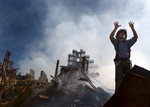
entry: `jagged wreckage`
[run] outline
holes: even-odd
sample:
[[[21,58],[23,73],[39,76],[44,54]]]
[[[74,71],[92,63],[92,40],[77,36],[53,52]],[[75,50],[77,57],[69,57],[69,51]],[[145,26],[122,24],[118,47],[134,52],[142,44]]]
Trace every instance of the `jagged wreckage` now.
[[[68,56],[68,64],[67,66],[59,66],[59,60],[57,61],[55,73],[50,82],[46,81],[36,80],[33,75],[29,75],[25,76],[26,78],[21,77],[21,75],[16,75],[16,69],[13,68],[12,62],[10,59],[10,55],[11,55],[10,51],[7,51],[0,70],[1,74],[0,95],[0,107],[50,107],[48,106],[55,107],[102,107],[105,103],[110,97],[110,94],[109,94],[103,89],[94,85],[90,79],[89,76],[90,75],[94,77],[98,76],[98,73],[90,73],[89,70],[89,65],[93,63],[95,61],[90,60],[88,55],[86,55],[84,50],[81,49],[79,52],[77,50],[73,50],[71,55],[70,53]],[[31,71],[30,74],[34,74],[32,69]],[[60,67],[60,71],[58,70],[59,68]],[[12,75],[13,73],[13,76],[9,76]],[[43,72],[40,73],[43,74]]]

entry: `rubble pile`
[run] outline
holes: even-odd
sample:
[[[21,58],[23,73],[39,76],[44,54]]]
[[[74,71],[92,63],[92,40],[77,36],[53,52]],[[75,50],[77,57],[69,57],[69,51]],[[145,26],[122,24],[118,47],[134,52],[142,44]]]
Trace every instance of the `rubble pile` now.
[[[34,70],[32,69],[30,69],[30,73],[28,73],[25,75],[21,75],[21,72],[17,74],[18,71],[16,71],[20,69],[18,68],[14,68],[13,65],[14,64],[12,60],[10,59],[11,53],[8,49],[3,60],[4,61],[0,63],[0,107],[20,107],[21,104],[26,100],[32,96],[36,95],[35,94],[45,90],[48,87],[49,83],[42,80],[36,80],[34,77]],[[43,78],[42,76],[39,77]],[[42,70],[41,72],[43,72]]]
[[[58,89],[58,87],[51,87],[49,88],[45,91],[41,93],[37,96],[34,97],[29,101],[25,103],[20,107],[50,107],[48,106],[55,107],[102,107],[110,97],[110,95],[102,89],[100,88],[96,89],[98,90],[98,92],[94,90],[88,86],[87,85],[85,86],[82,85],[78,87],[81,91],[80,91],[76,93],[66,90],[66,91]]]
[[[12,67],[11,72],[13,72],[14,76],[13,78],[8,77],[8,71],[6,65],[2,64],[0,65],[2,66],[0,70],[3,78],[1,81],[0,88],[0,107],[102,107],[109,99],[111,97],[109,93],[106,92],[103,88],[97,87],[95,86],[89,77],[90,77],[91,74],[94,77],[98,76],[98,73],[90,73],[89,69],[90,65],[94,63],[92,59],[91,61],[89,56],[85,54],[85,51],[81,49],[79,52],[73,49],[73,53],[68,55],[68,64],[67,66],[59,66],[59,59],[57,62],[56,66],[55,75],[53,76],[51,75],[52,78],[50,82],[49,82],[47,77],[43,70],[42,72],[41,70],[41,75],[37,81],[34,77],[34,70],[31,69],[29,74],[23,75],[22,76],[20,72],[17,76],[16,74],[16,70]],[[3,69],[5,68],[6,70]]]
[[[51,80],[52,86],[35,96],[31,99],[22,105],[21,107],[50,107],[48,106],[55,107],[102,107],[111,96],[103,89],[99,87],[96,87],[92,82],[89,77],[90,73],[89,72],[89,62],[94,62],[89,60],[89,56],[87,56],[85,55],[85,51],[81,50],[82,51],[78,52],[75,50],[73,50],[73,54],[69,54],[68,57],[68,65],[66,66],[59,66],[61,67],[60,72],[58,72],[59,60],[57,62],[56,67],[55,76],[50,76],[54,79]],[[92,73],[92,75],[99,75],[96,73]]]

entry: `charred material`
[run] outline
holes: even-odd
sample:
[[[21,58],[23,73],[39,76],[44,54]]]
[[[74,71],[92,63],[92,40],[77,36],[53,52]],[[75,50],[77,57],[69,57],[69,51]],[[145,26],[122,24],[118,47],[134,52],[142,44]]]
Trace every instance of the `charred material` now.
[[[32,69],[30,69],[30,73],[28,73],[25,75],[21,75],[21,71],[17,76],[16,72],[17,74],[18,67],[17,69],[13,67],[13,61],[10,59],[11,53],[8,49],[3,60],[3,63],[0,63],[0,107],[20,107],[22,103],[39,92],[35,90],[41,90],[40,92],[46,89],[47,88],[49,83],[44,83],[43,81],[39,80],[35,80],[34,77],[34,70]]]
[[[75,50],[71,51],[74,53],[68,55],[68,64],[67,66],[59,66],[59,60],[57,60],[55,72],[55,76],[51,76],[52,78],[51,82],[48,82],[47,74],[43,71],[41,71],[41,76],[40,74],[39,80],[36,80],[34,76],[34,70],[30,68],[30,72],[25,75],[21,75],[21,72],[17,75],[15,70],[10,60],[11,51],[7,51],[3,62],[0,66],[1,76],[2,78],[0,84],[0,107],[102,107],[105,102],[110,98],[110,95],[103,89],[99,87],[96,87],[92,82],[89,77],[90,73],[89,69],[89,65],[94,63],[94,61],[90,60],[90,56],[85,54],[85,51],[81,49],[79,52]],[[13,72],[13,77],[12,79],[9,75],[9,71]],[[94,74],[98,75],[98,72]]]
[[[87,55],[85,55],[85,51],[81,50],[78,52],[75,50],[73,50],[73,54],[69,54],[68,57],[68,65],[66,66],[60,66],[60,70],[58,73],[58,67],[59,61],[57,61],[55,73],[55,76],[50,76],[54,79],[51,80],[51,87],[50,87],[44,91],[33,97],[21,106],[22,107],[50,107],[48,106],[55,107],[102,107],[105,102],[110,98],[110,94],[109,94],[103,89],[94,85],[88,76],[89,74],[89,56]],[[91,61],[92,63],[94,62],[92,61]],[[84,78],[84,82],[83,80]]]

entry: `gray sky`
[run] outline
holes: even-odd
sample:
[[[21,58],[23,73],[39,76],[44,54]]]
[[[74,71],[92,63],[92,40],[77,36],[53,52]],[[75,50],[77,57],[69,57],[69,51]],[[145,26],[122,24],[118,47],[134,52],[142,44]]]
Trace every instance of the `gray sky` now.
[[[35,69],[37,77],[42,69],[49,75],[54,74],[55,66],[57,59],[59,59],[61,65],[67,65],[67,55],[72,52],[72,49],[78,49],[76,50],[84,49],[91,57],[99,67],[97,71],[100,73],[100,77],[96,78],[102,83],[102,85],[107,88],[114,89],[114,68],[113,59],[115,55],[115,52],[111,43],[110,42],[108,37],[113,28],[113,21],[119,21],[122,26],[119,28],[126,28],[128,31],[128,39],[133,36],[128,24],[129,20],[135,22],[135,28],[139,36],[137,43],[132,47],[131,60],[132,58],[133,65],[136,64],[147,69],[150,69],[148,60],[150,59],[149,54],[150,52],[148,48],[150,30],[147,28],[150,28],[149,21],[150,17],[149,12],[150,8],[150,2],[146,0],[141,1],[139,0],[79,0],[35,0],[0,0],[0,38],[1,36],[0,45],[0,58],[2,59],[5,50],[10,49],[12,52],[12,57],[15,61],[17,67],[20,66],[20,71],[29,72],[30,67],[31,68]]]

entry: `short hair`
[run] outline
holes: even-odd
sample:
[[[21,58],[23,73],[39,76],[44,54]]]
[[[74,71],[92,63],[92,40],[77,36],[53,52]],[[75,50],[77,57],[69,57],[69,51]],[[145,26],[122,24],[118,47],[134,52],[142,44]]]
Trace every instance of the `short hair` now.
[[[125,36],[125,40],[127,37],[127,30],[125,29],[121,29],[116,33],[116,37],[118,40],[118,37],[120,33],[120,32],[124,32]]]

